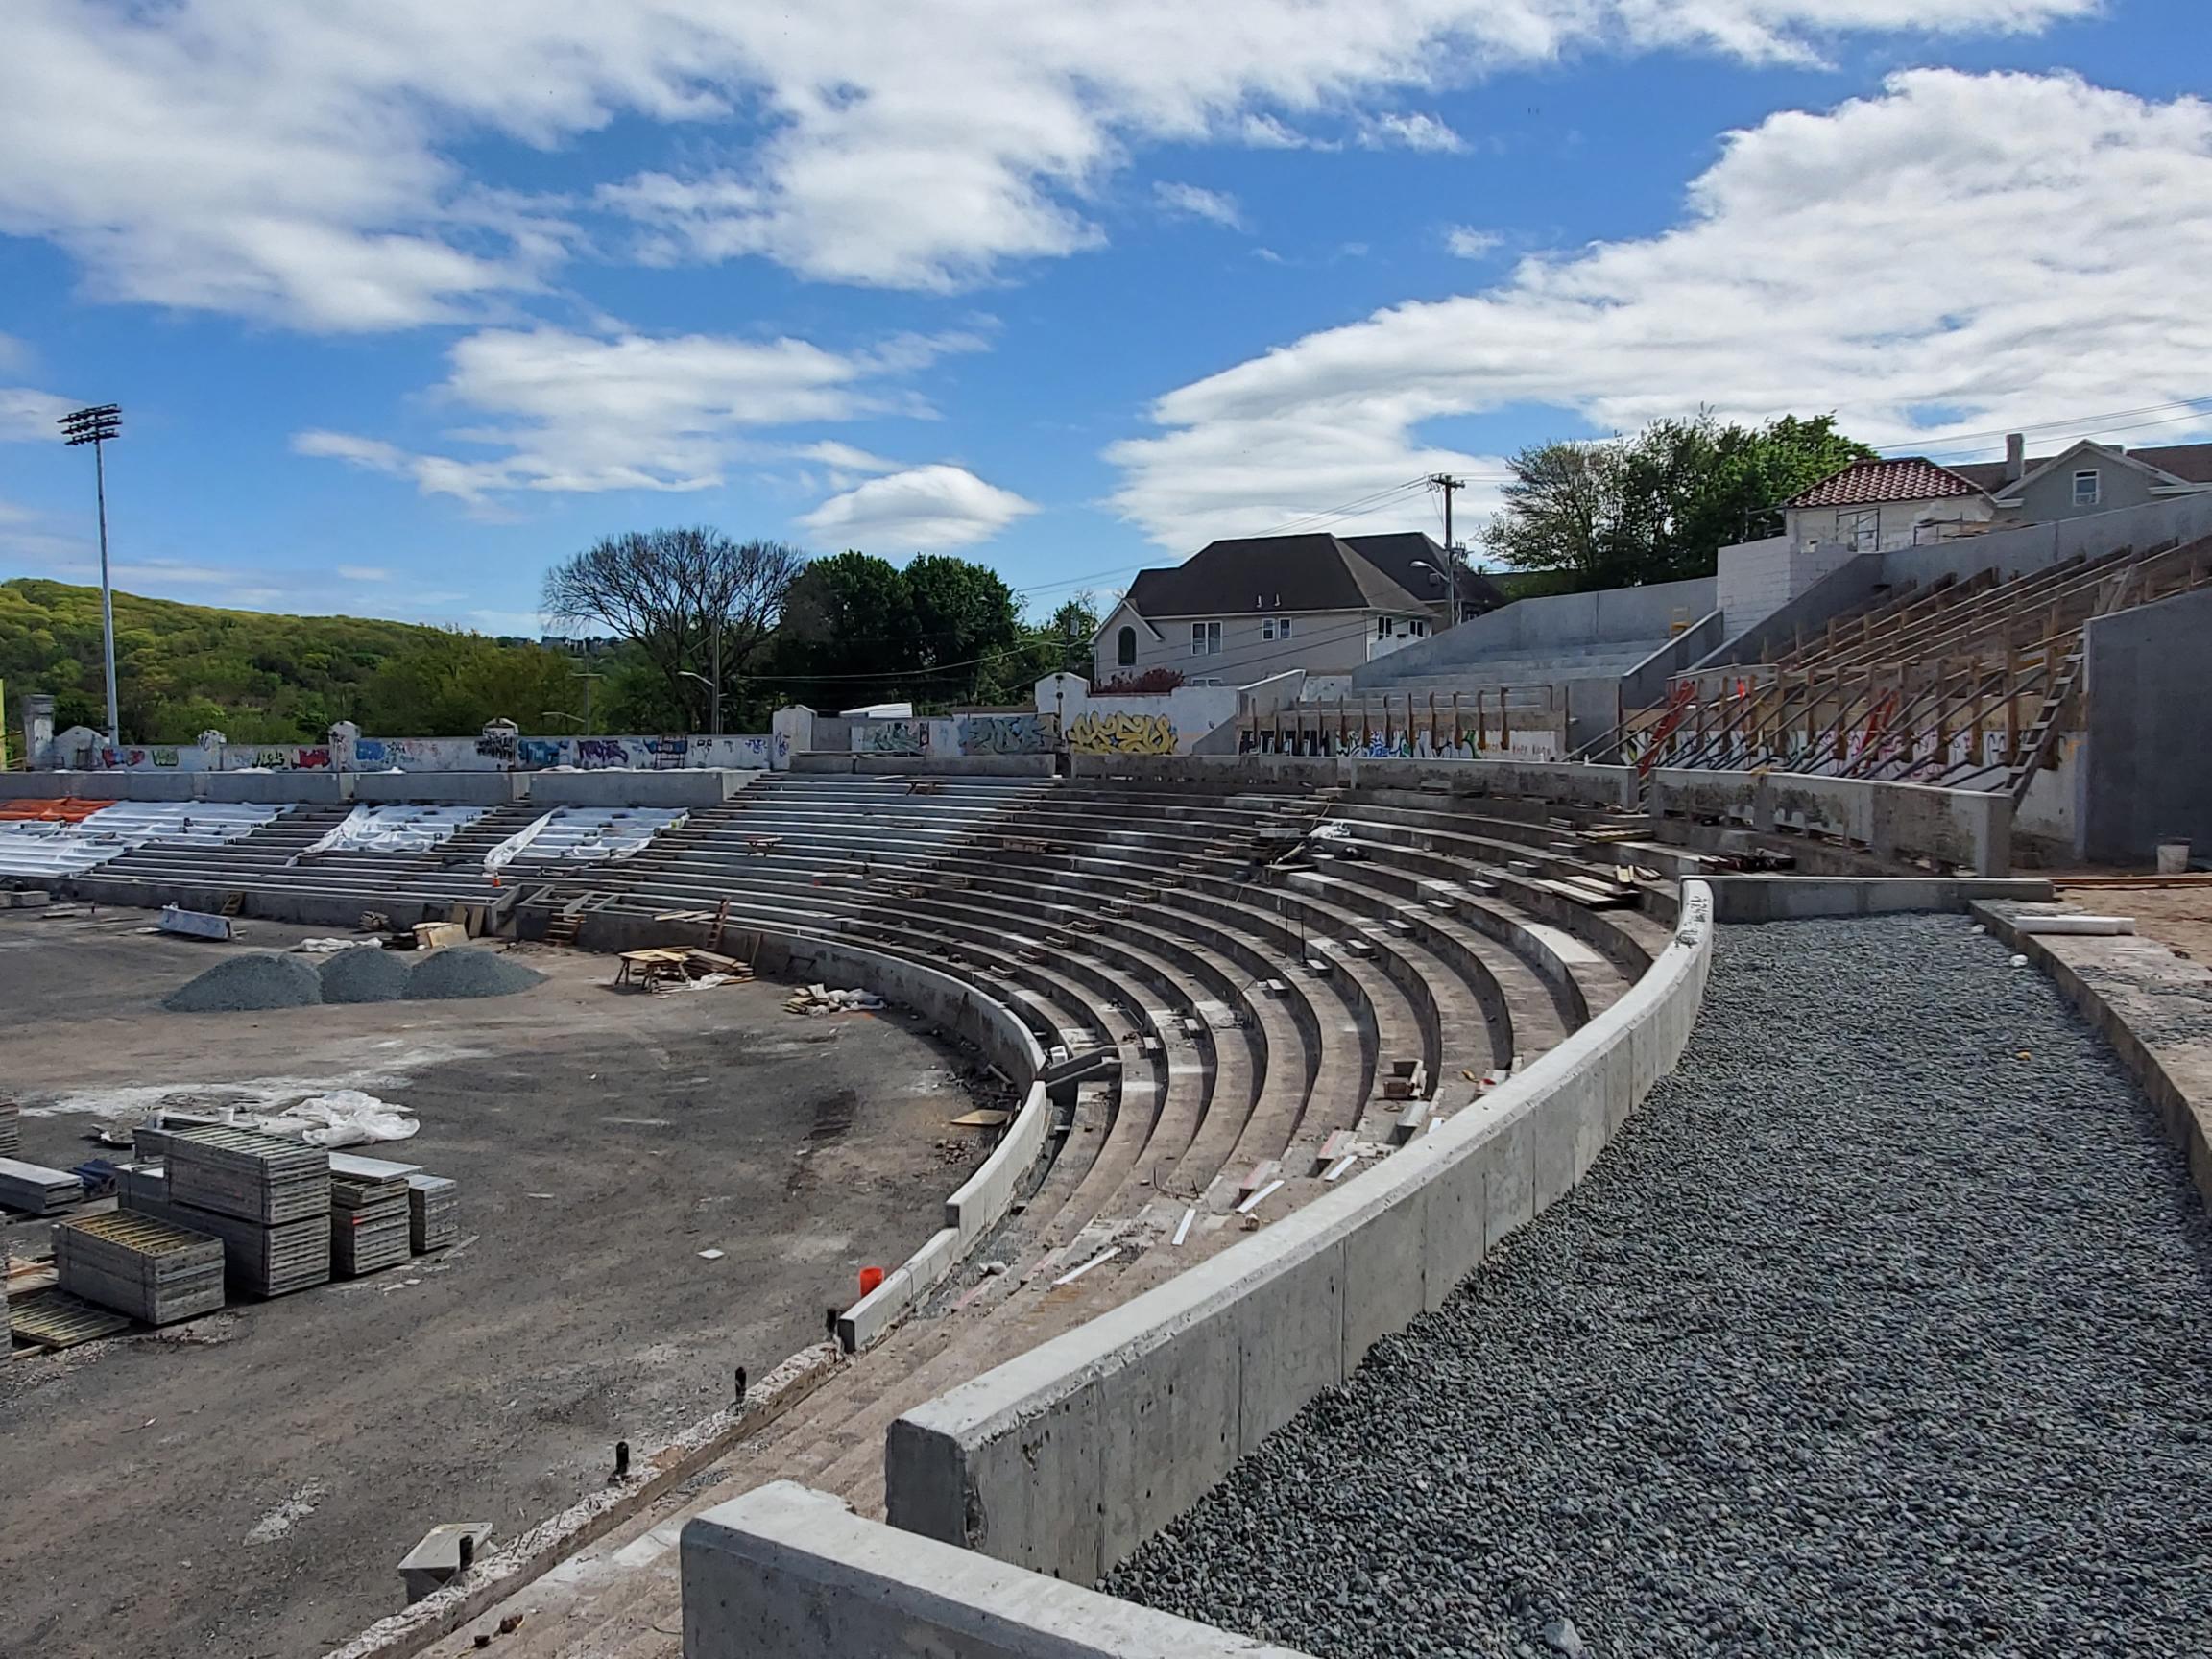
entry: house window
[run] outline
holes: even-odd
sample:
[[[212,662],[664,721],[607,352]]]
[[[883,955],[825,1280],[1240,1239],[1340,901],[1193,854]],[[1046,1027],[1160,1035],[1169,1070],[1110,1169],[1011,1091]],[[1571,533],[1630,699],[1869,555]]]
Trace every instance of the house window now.
[[[1857,553],[1879,550],[1879,507],[1847,512],[1839,512],[1836,517],[1838,540]]]
[[[1377,637],[1384,639],[1389,638],[1392,633],[1392,626],[1391,619],[1386,616],[1378,616],[1377,621]]]
[[[1123,626],[1117,635],[1116,656],[1117,665],[1122,667],[1134,666],[1137,661],[1137,637],[1135,629],[1130,626]]]
[[[1262,620],[1262,639],[1267,641],[1291,639],[1292,636],[1292,619],[1287,617],[1275,617]]]
[[[1191,631],[1191,656],[1219,655],[1222,649],[1221,636],[1222,624],[1218,621],[1193,623]]]
[[[2077,506],[2093,506],[2099,503],[2101,496],[2101,475],[2098,469],[2077,470],[2073,475],[2073,504]]]
[[[1412,637],[1424,637],[1428,630],[1428,623],[1421,619],[1413,619],[1408,622],[1408,630]]]

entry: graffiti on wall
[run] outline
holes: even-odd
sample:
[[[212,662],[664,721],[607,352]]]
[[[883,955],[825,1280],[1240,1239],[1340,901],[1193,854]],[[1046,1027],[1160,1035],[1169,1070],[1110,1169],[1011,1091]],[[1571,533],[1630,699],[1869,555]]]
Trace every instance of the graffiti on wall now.
[[[1051,715],[1036,714],[983,714],[959,716],[956,723],[959,753],[964,756],[1034,755],[1049,753],[1055,746],[1057,720]]]
[[[894,719],[877,721],[855,722],[853,731],[854,752],[876,755],[921,756],[930,753],[930,729],[928,721],[920,719]]]
[[[1166,714],[1145,714],[1084,712],[1068,725],[1068,746],[1073,753],[1096,755],[1166,756],[1176,752],[1178,736],[1174,722]]]

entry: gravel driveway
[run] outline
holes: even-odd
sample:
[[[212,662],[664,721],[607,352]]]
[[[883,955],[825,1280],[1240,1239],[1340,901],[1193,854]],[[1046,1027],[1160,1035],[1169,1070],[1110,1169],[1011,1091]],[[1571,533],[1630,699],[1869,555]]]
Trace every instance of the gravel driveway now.
[[[1723,930],[1704,1012],[1689,1050],[1577,1192],[1506,1244],[1440,1312],[1377,1348],[1351,1384],[1321,1398],[1107,1583],[1115,1593],[1324,1655],[2212,1655],[2212,1229],[2147,1102],[2043,977],[1955,916],[1791,923]]]

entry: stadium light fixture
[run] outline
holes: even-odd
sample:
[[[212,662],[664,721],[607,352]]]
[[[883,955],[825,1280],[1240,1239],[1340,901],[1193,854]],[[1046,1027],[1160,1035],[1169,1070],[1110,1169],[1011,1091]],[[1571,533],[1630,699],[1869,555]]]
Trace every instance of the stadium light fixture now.
[[[78,410],[59,420],[67,446],[90,444],[95,449],[96,494],[98,517],[105,654],[105,680],[108,744],[110,750],[119,748],[119,710],[114,627],[108,537],[105,512],[104,444],[119,436],[122,416],[117,405],[105,404]]]

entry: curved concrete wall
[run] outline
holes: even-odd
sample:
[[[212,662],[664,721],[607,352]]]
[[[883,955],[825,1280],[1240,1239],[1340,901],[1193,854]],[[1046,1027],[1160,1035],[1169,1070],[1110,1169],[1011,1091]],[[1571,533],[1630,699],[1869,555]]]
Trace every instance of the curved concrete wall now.
[[[911,1411],[892,1425],[886,1455],[888,1515],[894,1526],[1060,1577],[1090,1584],[1170,1521],[1322,1390],[1343,1382],[1374,1342],[1438,1306],[1495,1242],[1570,1190],[1654,1081],[1676,1063],[1700,1004],[1713,942],[1713,895],[1695,881],[1685,883],[1675,939],[1623,998],[1502,1088],[1464,1105],[1440,1128],[1276,1224],[1147,1293]]]

